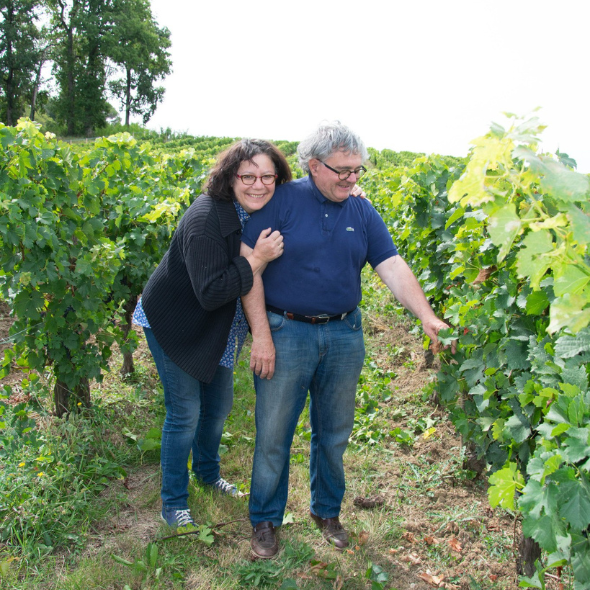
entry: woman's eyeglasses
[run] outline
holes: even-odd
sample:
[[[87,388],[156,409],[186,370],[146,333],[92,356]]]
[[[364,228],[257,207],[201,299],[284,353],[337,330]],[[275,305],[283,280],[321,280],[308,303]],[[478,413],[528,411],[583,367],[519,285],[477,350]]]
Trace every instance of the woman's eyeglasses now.
[[[260,176],[251,175],[249,174],[243,175],[235,174],[241,180],[243,184],[249,186],[255,184],[256,180],[259,178],[264,185],[270,185],[274,184],[278,176],[277,174],[267,174]]]

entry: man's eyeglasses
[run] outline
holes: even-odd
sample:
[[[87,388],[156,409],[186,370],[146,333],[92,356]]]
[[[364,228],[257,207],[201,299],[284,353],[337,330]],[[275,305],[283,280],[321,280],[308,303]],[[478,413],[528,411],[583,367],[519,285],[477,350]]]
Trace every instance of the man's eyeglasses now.
[[[274,184],[278,176],[277,174],[268,174],[260,176],[251,175],[249,174],[243,175],[235,174],[242,182],[244,184],[248,186],[255,184],[256,179],[260,178],[261,182],[265,185],[270,185]]]
[[[355,174],[357,180],[368,170],[364,166],[360,166],[360,167],[353,170],[343,170],[339,171],[331,167],[324,162],[320,160],[318,160],[327,168],[337,174],[340,180],[347,180],[351,174]]]

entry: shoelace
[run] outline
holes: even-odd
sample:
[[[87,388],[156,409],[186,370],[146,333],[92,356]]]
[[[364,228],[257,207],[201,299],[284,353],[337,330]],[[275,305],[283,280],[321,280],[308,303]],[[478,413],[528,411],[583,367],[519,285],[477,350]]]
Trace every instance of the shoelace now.
[[[177,510],[175,514],[177,525],[180,526],[194,525],[194,522],[188,509],[183,510]]]
[[[222,478],[219,478],[214,485],[217,489],[223,493],[232,495],[236,493],[237,490],[235,486],[231,484]]]
[[[256,532],[256,536],[259,542],[262,543],[272,540],[272,536],[274,532],[274,531],[272,527],[267,527],[257,531]]]

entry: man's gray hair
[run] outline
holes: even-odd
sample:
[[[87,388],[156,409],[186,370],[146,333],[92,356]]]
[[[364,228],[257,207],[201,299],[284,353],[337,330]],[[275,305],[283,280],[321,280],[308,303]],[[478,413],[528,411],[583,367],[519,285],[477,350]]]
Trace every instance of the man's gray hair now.
[[[298,150],[299,165],[305,173],[309,173],[309,161],[314,158],[323,161],[333,153],[339,151],[361,155],[363,163],[367,160],[369,156],[367,149],[359,136],[354,133],[347,127],[338,121],[333,121],[329,122],[324,122],[319,125],[316,131],[299,143]]]

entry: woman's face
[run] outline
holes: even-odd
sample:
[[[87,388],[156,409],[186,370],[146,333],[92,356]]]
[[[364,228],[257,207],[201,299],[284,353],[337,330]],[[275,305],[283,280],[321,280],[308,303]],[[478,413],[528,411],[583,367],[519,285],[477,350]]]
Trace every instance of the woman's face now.
[[[245,161],[241,162],[237,175],[241,176],[246,175],[251,175],[257,177],[253,185],[245,185],[240,178],[235,177],[232,185],[235,197],[239,203],[247,213],[252,213],[261,209],[267,204],[274,194],[275,188],[275,183],[268,185],[264,185],[260,177],[264,175],[274,175],[276,171],[272,161],[266,154],[260,154],[253,157],[252,161]]]

